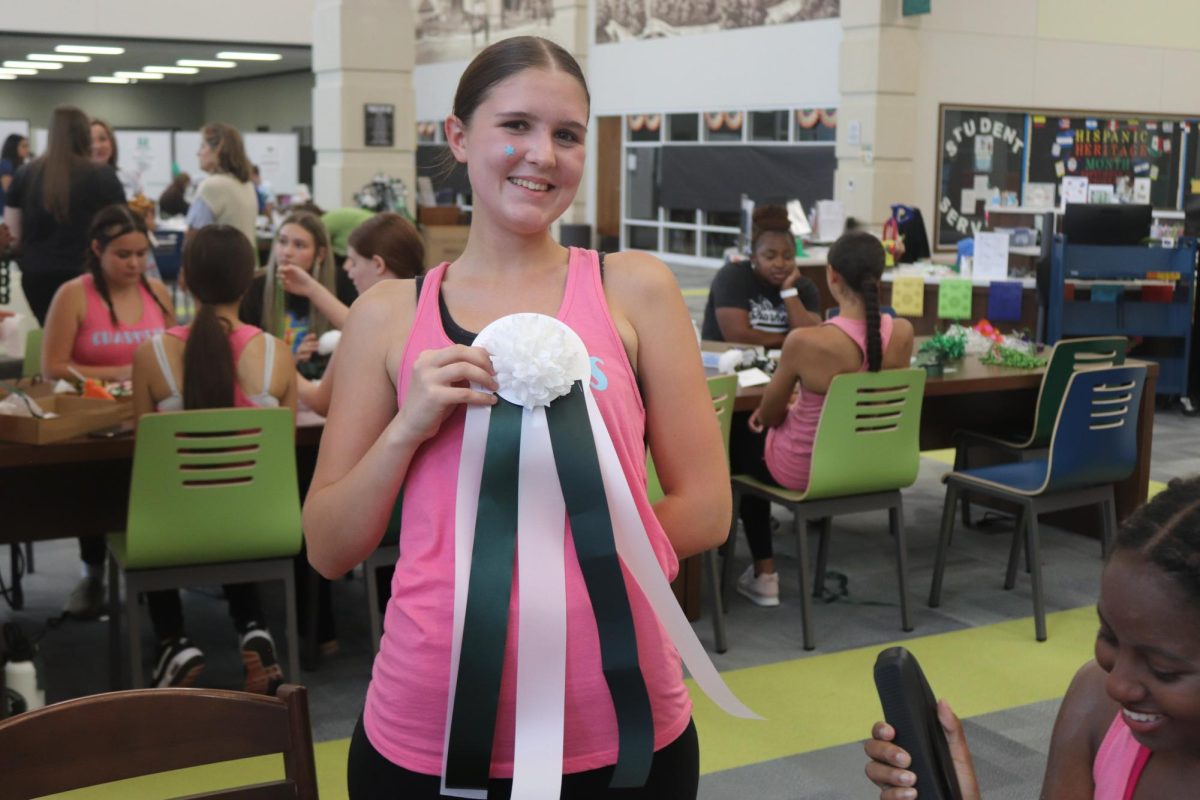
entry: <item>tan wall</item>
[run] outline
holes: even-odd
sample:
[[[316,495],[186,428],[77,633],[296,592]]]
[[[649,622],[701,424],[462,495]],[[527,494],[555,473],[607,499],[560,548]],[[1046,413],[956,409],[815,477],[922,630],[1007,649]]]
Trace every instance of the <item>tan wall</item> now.
[[[913,159],[913,200],[932,229],[935,204],[939,103],[1075,110],[1151,113],[1200,114],[1200,50],[1196,49],[1196,31],[1200,29],[1200,3],[1193,0],[1137,0],[1136,4],[1106,0],[958,0],[933,3],[933,13],[903,24],[915,24],[920,52]],[[908,141],[909,135],[896,131],[897,136]]]

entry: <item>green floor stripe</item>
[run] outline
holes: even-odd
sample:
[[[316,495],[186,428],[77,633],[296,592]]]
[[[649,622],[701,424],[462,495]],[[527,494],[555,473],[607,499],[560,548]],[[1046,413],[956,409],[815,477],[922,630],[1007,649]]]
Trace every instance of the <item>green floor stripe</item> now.
[[[1152,480],[1148,480],[1148,490],[1147,501],[1154,498],[1158,494],[1165,490],[1167,488],[1167,484],[1163,482]]]
[[[702,774],[711,773],[862,740],[881,714],[872,679],[875,657],[888,643],[858,649],[727,672],[723,676],[737,696],[750,707],[767,717],[766,721],[741,720],[723,714],[689,682],[700,741]],[[909,640],[902,643],[918,657],[936,693],[949,700],[961,716],[973,716],[1061,697],[1075,671],[1091,656],[1097,626],[1095,608],[1088,607],[1048,615],[1048,642],[1035,641],[1032,620],[1028,618]],[[736,647],[736,631],[731,646]]]
[[[690,289],[685,289],[681,290],[684,297],[700,297],[707,296],[710,290],[706,288],[692,288]]]
[[[927,458],[953,466],[955,459],[955,451],[952,447],[947,449],[929,450],[921,452],[921,456]]]
[[[871,672],[876,656],[888,643],[727,672],[723,675],[738,697],[768,718],[764,721],[744,721],[723,714],[689,683],[695,706],[694,715],[700,736],[702,773],[706,774],[862,740],[880,714]],[[1096,627],[1095,608],[1089,607],[1047,615],[1049,641],[1036,643],[1030,618],[908,640],[903,644],[916,654],[938,695],[951,700],[960,715],[969,717],[1060,697],[1077,668],[1091,656]],[[283,774],[281,756],[236,761],[133,779],[53,796],[54,800],[126,800],[130,798],[164,798],[278,779]],[[345,773],[349,739],[340,739],[315,745],[320,796],[325,800],[346,799]]]

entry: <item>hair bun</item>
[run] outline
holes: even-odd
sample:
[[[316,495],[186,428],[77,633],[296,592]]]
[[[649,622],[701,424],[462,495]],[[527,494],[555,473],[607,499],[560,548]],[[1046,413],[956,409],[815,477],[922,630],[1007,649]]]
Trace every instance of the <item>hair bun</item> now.
[[[777,204],[757,206],[753,213],[753,224],[755,229],[762,232],[773,231],[790,231],[790,223],[786,208]]]

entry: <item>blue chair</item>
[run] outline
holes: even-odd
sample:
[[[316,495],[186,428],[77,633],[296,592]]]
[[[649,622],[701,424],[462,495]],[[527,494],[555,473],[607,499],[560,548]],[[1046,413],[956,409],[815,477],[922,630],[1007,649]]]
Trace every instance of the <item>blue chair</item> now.
[[[1081,369],[1070,376],[1058,414],[1046,457],[947,473],[943,479],[947,486],[929,605],[936,608],[940,603],[946,555],[954,525],[956,505],[964,491],[1000,499],[1019,506],[1004,587],[1011,590],[1015,582],[1018,560],[1024,543],[1031,575],[1037,641],[1046,641],[1046,632],[1037,518],[1039,514],[1099,503],[1102,513],[1102,556],[1108,552],[1117,530],[1113,484],[1127,478],[1134,469],[1137,451],[1137,418],[1145,377],[1144,365]]]
[[[840,307],[834,306],[826,310],[825,315],[825,320],[827,321],[834,318],[840,314]],[[888,306],[880,306],[880,313],[895,318],[897,315],[894,307]]]

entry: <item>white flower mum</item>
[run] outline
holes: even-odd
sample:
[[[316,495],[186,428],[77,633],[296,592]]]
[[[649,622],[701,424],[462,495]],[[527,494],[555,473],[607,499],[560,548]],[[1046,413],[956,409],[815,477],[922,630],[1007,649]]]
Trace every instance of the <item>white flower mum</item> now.
[[[587,377],[590,372],[590,362],[582,342],[574,331],[557,319],[541,314],[521,313],[507,316],[495,321],[479,334],[474,344],[485,348],[490,356],[500,388],[499,393],[505,400],[530,409],[548,405],[554,400],[569,393],[574,382]]]

